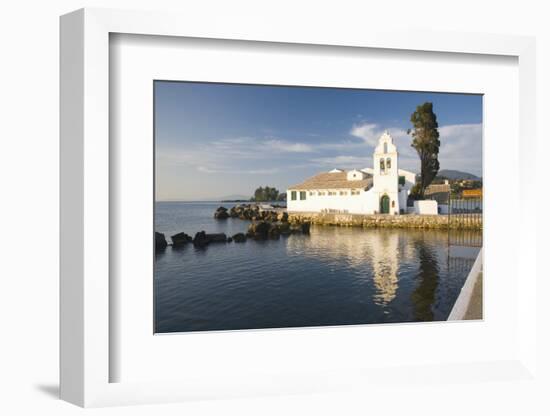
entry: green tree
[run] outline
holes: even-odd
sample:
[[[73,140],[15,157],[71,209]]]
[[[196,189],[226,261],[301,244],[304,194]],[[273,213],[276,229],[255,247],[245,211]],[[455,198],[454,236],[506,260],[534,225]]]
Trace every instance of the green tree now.
[[[418,191],[420,197],[423,197],[425,191],[437,174],[439,170],[439,164],[438,157],[440,144],[437,119],[436,115],[433,111],[433,105],[430,101],[416,107],[416,111],[411,116],[410,121],[414,127],[406,132],[413,137],[411,146],[416,150],[421,162],[420,182]]]
[[[252,199],[253,200],[257,202],[273,201],[277,201],[279,197],[279,192],[276,188],[267,186],[263,187],[260,187],[255,190],[254,195]]]

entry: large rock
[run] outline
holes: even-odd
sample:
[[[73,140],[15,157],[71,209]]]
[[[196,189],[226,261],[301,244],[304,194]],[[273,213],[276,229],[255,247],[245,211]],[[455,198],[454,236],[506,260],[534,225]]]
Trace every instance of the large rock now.
[[[193,241],[193,238],[185,233],[186,232],[182,232],[171,236],[171,239],[174,247],[182,246]]]
[[[291,233],[290,224],[287,222],[281,222],[279,225],[279,230],[282,235],[287,235]]]
[[[241,243],[246,242],[247,238],[245,234],[243,233],[238,233],[234,235],[233,234],[232,238],[235,243]]]
[[[227,211],[227,208],[220,206],[216,211],[214,215],[214,218],[217,219],[226,219],[230,216],[229,215]]]
[[[199,247],[204,247],[211,243],[223,243],[227,242],[227,238],[226,234],[222,233],[218,233],[208,234],[204,231],[197,232],[193,240],[194,246]]]
[[[204,230],[196,233],[194,238],[193,241],[193,245],[197,247],[204,247],[208,245],[209,241]]]
[[[228,213],[228,216],[232,218],[239,218],[245,220],[259,220],[263,218],[259,209],[258,205],[244,204],[240,204],[231,208]],[[224,213],[219,215],[224,216]]]
[[[214,233],[212,234],[206,234],[206,238],[210,241],[208,242],[215,243],[221,242],[223,243],[227,242],[227,237],[225,233]]]
[[[274,239],[279,239],[281,233],[278,224],[274,223],[271,223],[268,232],[269,238]]]
[[[241,209],[240,205],[236,205],[238,206],[231,207],[229,211],[229,216],[233,218],[238,218],[241,212],[242,212],[242,207]]]
[[[267,239],[270,228],[270,224],[268,222],[262,221],[258,221],[260,222],[255,222],[251,224],[250,225],[247,232],[247,235],[257,240],[262,239]]]
[[[167,246],[168,245],[164,234],[159,232],[155,232],[155,248],[158,249],[165,249]]]
[[[278,216],[276,212],[274,211],[264,211],[263,214],[263,218],[265,221],[274,222],[278,221]]]
[[[288,222],[288,214],[285,210],[284,212],[279,212],[277,216],[277,220],[283,222]]]

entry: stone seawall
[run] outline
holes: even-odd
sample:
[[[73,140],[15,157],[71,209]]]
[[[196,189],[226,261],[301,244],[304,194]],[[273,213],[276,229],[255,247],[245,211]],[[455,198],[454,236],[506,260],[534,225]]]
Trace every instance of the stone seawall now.
[[[289,212],[288,217],[290,222],[309,222],[320,225],[346,226],[370,228],[406,228],[429,229],[459,229],[482,230],[481,219],[476,222],[460,221],[452,219],[449,223],[449,216],[445,215],[417,215],[413,214],[397,215],[373,215],[351,214],[323,213]]]

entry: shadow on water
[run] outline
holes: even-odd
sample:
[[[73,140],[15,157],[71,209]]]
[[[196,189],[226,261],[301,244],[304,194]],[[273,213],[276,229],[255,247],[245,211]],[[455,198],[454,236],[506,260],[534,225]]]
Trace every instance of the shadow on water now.
[[[154,251],[155,255],[155,258],[158,259],[162,258],[166,253],[167,248],[166,247],[162,248],[157,247]]]
[[[416,288],[411,295],[411,299],[414,306],[414,318],[418,321],[434,321],[434,314],[432,308],[435,302],[437,288],[439,277],[439,268],[436,255],[429,246],[417,242],[416,249],[419,261],[419,267],[417,276],[418,284]]]
[[[193,246],[190,244],[185,244],[183,245],[171,246],[171,248],[172,252],[177,253],[182,253],[189,250],[189,247],[187,246]]]

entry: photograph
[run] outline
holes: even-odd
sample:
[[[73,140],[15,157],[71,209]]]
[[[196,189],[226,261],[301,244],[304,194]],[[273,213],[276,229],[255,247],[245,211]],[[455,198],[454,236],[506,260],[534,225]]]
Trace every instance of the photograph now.
[[[266,85],[154,80],[154,334],[165,333],[319,327],[376,324],[392,324],[483,319],[483,291],[481,259],[483,244],[483,94],[445,92],[405,91],[289,85]]]
[[[366,414],[440,416],[510,415],[550,416],[550,306],[544,299],[550,274],[546,269],[550,223],[545,217],[550,146],[546,115],[550,113],[550,24],[544,2],[439,2],[428,0],[302,2],[294,0],[110,1],[25,0],[2,3],[2,53],[2,208],[2,362],[3,383],[0,415],[86,416],[84,408],[93,416],[294,416],[362,416]]]

